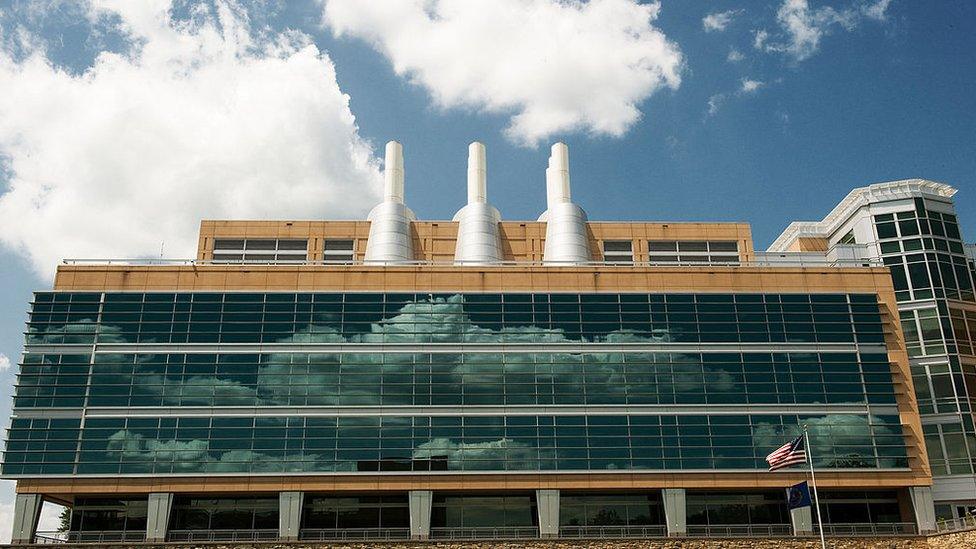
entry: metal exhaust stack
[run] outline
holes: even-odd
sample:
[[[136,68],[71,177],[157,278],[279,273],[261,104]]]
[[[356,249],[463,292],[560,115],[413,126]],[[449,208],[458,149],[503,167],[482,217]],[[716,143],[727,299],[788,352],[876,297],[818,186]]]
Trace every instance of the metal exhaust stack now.
[[[497,263],[503,260],[503,256],[499,223],[501,219],[498,210],[487,203],[486,192],[486,148],[481,142],[473,142],[469,146],[467,181],[468,203],[454,215],[454,221],[458,221],[458,230],[455,254],[455,263],[464,265],[475,264]]]
[[[399,263],[410,262],[415,260],[411,224],[417,218],[410,209],[404,205],[404,178],[402,145],[394,140],[386,144],[384,169],[385,173],[384,196],[383,202],[373,208],[367,218],[371,222],[365,255],[365,261],[375,263]]]
[[[560,142],[552,146],[546,173],[547,197],[547,210],[538,219],[547,223],[543,262],[554,264],[575,264],[586,263],[591,260],[586,225],[587,217],[584,211],[571,201],[569,170],[568,146]]]

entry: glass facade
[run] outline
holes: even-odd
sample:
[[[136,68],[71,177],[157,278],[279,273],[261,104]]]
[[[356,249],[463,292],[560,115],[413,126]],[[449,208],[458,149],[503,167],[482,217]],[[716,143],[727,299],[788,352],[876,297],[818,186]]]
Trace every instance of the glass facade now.
[[[699,343],[885,343],[876,297],[871,294],[401,294],[365,293],[337,294],[239,293],[36,293],[28,325],[28,345],[142,343],[322,343],[635,343],[646,342]]]
[[[532,527],[537,525],[538,519],[534,495],[434,495],[431,511],[431,528],[475,528],[498,527]]]
[[[121,531],[144,532],[147,525],[148,504],[146,498],[76,498],[71,510],[70,525],[69,530],[74,532],[83,531]]]
[[[665,524],[665,516],[660,493],[646,494],[592,494],[565,492],[560,495],[560,525],[585,527],[604,526],[653,526]]]
[[[976,427],[973,420],[976,407],[976,355],[973,344],[976,325],[976,301],[973,264],[966,255],[958,224],[951,203],[916,197],[906,210],[873,215],[873,222],[884,264],[891,269],[917,397],[930,464],[934,475],[972,475],[976,470]]]
[[[697,492],[689,491],[686,496],[687,506],[687,524],[699,526],[762,524],[790,525],[790,517],[783,491],[779,490],[743,493],[727,492]]]
[[[170,524],[171,530],[278,530],[279,501],[277,497],[216,498],[212,497],[190,497],[182,496],[175,499],[172,506]]]
[[[80,431],[76,419],[73,428],[56,431],[43,429],[43,420],[14,419],[3,472],[9,475],[52,473],[100,474],[225,473],[481,470],[535,471],[545,470],[708,469],[764,469],[766,453],[799,432],[803,423],[809,426],[812,442],[817,448],[817,465],[824,468],[868,468],[907,467],[906,451],[898,416],[824,415],[605,415],[523,416],[245,417],[88,418]],[[56,442],[64,451],[51,451]]]
[[[440,353],[200,353],[144,354],[100,353],[95,355],[29,354],[23,360],[15,398],[17,408],[46,408],[162,406],[327,406],[392,405],[697,404],[823,404],[828,403],[895,404],[889,359],[885,353],[851,352],[695,352],[477,353],[446,352]]]
[[[477,471],[764,470],[763,456],[808,424],[819,465],[825,468],[904,468],[908,462],[877,298],[869,294],[625,294],[121,293],[37,293],[15,395],[16,418],[12,423],[2,471],[6,475],[46,475]],[[816,414],[799,410],[806,405],[818,405]],[[675,414],[676,405],[699,406]],[[732,407],[711,414],[709,405]],[[488,407],[473,415],[468,406]]]
[[[409,528],[410,523],[408,499],[406,494],[378,495],[355,495],[338,497],[307,494],[303,510],[302,529],[326,529]]]

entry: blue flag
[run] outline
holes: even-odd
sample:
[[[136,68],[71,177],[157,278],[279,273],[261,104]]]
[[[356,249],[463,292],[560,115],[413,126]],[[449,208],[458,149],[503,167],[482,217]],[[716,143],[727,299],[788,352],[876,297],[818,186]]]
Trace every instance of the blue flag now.
[[[811,501],[809,489],[807,482],[805,481],[798,484],[790,486],[788,490],[788,508],[791,510],[799,508],[811,506]]]

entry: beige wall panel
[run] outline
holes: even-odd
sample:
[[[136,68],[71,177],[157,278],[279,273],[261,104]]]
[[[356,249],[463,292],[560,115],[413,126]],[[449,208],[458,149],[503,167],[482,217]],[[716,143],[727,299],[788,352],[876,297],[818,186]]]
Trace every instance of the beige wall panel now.
[[[398,491],[422,489],[445,491],[507,491],[546,488],[569,490],[616,490],[678,488],[707,490],[711,489],[782,488],[807,479],[808,475],[800,470],[770,474],[765,472],[720,474],[702,473],[592,473],[564,474],[404,475],[306,476],[277,477],[273,476],[247,477],[205,477],[76,479],[69,481],[58,479],[30,479],[17,481],[17,493],[41,493],[69,501],[76,495],[101,494],[141,494],[157,492],[229,494],[248,492],[274,492],[295,490],[313,492]],[[931,479],[901,472],[867,473],[856,475],[824,472],[818,475],[818,486],[824,488],[865,489],[931,485]]]

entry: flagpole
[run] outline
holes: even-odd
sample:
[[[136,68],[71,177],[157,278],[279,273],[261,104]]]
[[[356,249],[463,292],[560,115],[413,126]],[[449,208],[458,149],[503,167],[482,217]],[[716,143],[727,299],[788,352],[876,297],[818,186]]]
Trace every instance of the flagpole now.
[[[811,482],[818,524],[822,549],[827,549],[822,521],[821,510],[819,504],[818,493],[816,485],[813,461],[812,449],[810,445],[808,433],[806,425],[804,425],[803,430],[806,453],[810,468]]]

